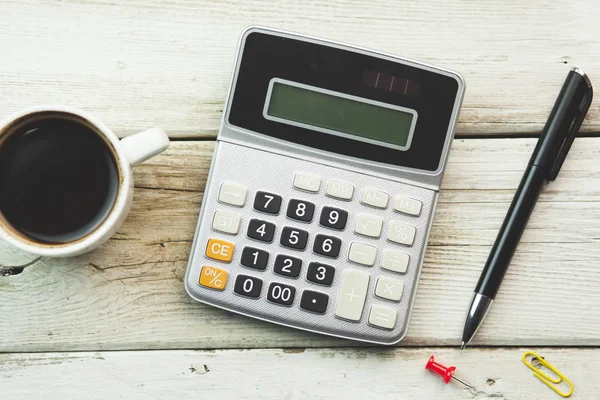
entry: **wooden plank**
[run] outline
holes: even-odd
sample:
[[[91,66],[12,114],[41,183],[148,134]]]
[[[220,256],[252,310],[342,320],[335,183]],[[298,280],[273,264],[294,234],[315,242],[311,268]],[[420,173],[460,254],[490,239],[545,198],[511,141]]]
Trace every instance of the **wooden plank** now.
[[[101,248],[87,255],[67,260],[42,259],[20,272],[8,267],[30,263],[32,258],[13,251],[0,254],[0,294],[0,351],[39,351],[133,349],[342,346],[348,342],[260,322],[195,303],[185,293],[182,283],[214,143],[189,141],[176,143],[164,154],[136,168],[137,186],[133,208],[125,224],[115,237]],[[488,345],[600,345],[600,269],[600,237],[598,230],[600,199],[600,138],[581,138],[576,141],[559,177],[543,193],[493,308],[474,343]],[[454,141],[408,334],[402,345],[458,345],[464,316],[472,291],[535,142],[531,139],[470,139]]]
[[[402,349],[366,348],[329,349],[180,351],[128,351],[124,352],[0,354],[0,377],[3,394],[8,399],[81,399],[83,394],[90,399],[124,398],[158,399],[177,398],[262,399],[297,399],[328,398],[351,399],[381,398],[386,399],[517,399],[544,400],[559,397],[541,382],[521,363],[520,356],[527,349],[471,349],[463,352],[445,348]],[[595,349],[534,349],[562,372],[576,385],[572,399],[597,399],[600,395],[596,374],[600,367],[600,354]],[[471,390],[454,381],[447,385],[436,375],[423,368],[432,353],[441,364],[457,366],[456,376],[474,386]],[[567,384],[561,384],[560,390],[568,390]]]
[[[66,103],[93,112],[120,135],[128,135],[155,125],[161,125],[174,137],[213,137],[218,130],[239,34],[249,25],[261,25],[309,34],[367,47],[457,70],[463,74],[467,82],[467,93],[458,127],[458,134],[510,134],[540,131],[567,72],[574,65],[586,70],[593,81],[600,73],[600,26],[597,22],[600,6],[597,0],[585,0],[567,4],[563,2],[500,0],[482,2],[475,7],[469,2],[454,0],[430,3],[414,2],[324,0],[263,2],[259,0],[243,1],[136,0],[127,2],[70,0],[58,2],[3,0],[1,5],[3,21],[0,38],[3,55],[0,65],[1,115],[38,103]],[[596,99],[582,128],[583,132],[598,132],[600,128],[600,103]]]

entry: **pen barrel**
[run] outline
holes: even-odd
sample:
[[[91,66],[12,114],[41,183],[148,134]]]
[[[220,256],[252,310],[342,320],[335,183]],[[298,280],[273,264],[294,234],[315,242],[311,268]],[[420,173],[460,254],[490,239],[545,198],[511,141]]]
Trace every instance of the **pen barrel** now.
[[[530,161],[511,204],[476,287],[474,291],[493,299],[496,295],[530,217],[545,181],[547,172],[543,169],[534,165]]]

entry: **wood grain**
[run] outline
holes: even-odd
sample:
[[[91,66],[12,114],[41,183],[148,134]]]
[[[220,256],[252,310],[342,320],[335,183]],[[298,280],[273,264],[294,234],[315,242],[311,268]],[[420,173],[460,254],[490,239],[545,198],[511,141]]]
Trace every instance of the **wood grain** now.
[[[459,0],[405,1],[400,4],[391,0],[370,1],[322,0],[264,2],[260,0],[243,1],[137,0],[124,2],[71,0],[56,2],[4,0],[0,2],[2,12],[0,82],[2,97],[0,116],[37,103],[63,103],[79,107],[95,114],[120,135],[125,136],[158,124],[175,137],[213,137],[218,130],[240,32],[250,25],[263,25],[355,44],[457,70],[465,76],[467,92],[458,127],[458,134],[508,134],[540,132],[568,70],[573,66],[582,67],[594,82],[600,75],[600,25],[596,22],[600,11],[600,2],[593,0],[570,2],[499,0],[474,3]],[[598,132],[600,128],[600,102],[595,100],[582,128],[582,132]]]
[[[168,152],[136,168],[137,185],[133,208],[125,224],[113,239],[95,252],[73,259],[40,259],[19,272],[12,268],[33,260],[14,251],[0,253],[0,265],[5,276],[0,276],[0,351],[48,351],[219,348],[242,348],[343,346],[351,343],[256,321],[193,302],[185,293],[182,282],[214,144],[214,142],[175,142]],[[559,177],[542,194],[490,315],[476,338],[475,344],[499,346],[600,345],[600,244],[600,162],[600,138],[581,138],[576,141]],[[408,334],[402,345],[458,345],[465,311],[475,284],[534,145],[534,139],[467,139],[454,141]]]
[[[361,348],[335,349],[321,349],[182,351],[129,351],[121,352],[0,354],[0,378],[4,397],[11,399],[81,399],[84,393],[87,399],[127,398],[145,399],[190,398],[247,399],[318,399],[327,398],[350,399],[442,399],[463,400],[482,399],[511,400],[516,399],[545,400],[559,397],[535,377],[521,362],[520,356],[526,349],[472,349],[464,352],[442,348],[405,349]],[[591,349],[560,350],[543,348],[534,350],[563,372],[576,385],[572,399],[597,399],[600,395],[596,374],[600,367],[600,353]],[[432,353],[441,364],[457,366],[456,376],[474,386],[471,390],[454,381],[447,385],[436,375],[423,368]],[[560,390],[568,390],[567,384],[560,384]]]

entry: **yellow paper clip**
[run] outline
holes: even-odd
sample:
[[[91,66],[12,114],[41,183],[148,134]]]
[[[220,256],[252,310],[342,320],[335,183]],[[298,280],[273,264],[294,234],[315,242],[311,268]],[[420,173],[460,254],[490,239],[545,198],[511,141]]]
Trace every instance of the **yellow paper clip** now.
[[[534,371],[534,375],[549,387],[561,396],[564,397],[569,397],[574,391],[574,386],[570,380],[542,357],[531,351],[527,351],[522,355],[522,360],[525,365]],[[528,355],[532,355],[532,361],[534,358],[538,360],[540,365],[546,367],[556,374],[558,378],[554,378],[534,367],[531,361],[526,360]],[[556,385],[563,381],[565,381],[570,387],[570,391],[566,392],[559,391]]]

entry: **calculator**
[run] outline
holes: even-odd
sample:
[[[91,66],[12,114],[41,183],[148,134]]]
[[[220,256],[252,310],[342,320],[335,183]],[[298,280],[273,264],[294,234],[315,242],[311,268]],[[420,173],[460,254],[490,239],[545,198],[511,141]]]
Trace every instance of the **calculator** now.
[[[335,42],[253,26],[242,34],[230,89],[218,136],[185,279],[185,289],[194,300],[258,319],[318,333],[379,344],[396,344],[406,333],[445,165],[466,85],[459,74],[422,63]]]

